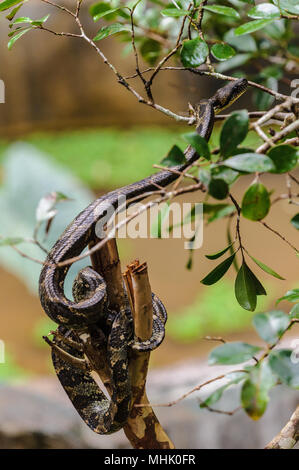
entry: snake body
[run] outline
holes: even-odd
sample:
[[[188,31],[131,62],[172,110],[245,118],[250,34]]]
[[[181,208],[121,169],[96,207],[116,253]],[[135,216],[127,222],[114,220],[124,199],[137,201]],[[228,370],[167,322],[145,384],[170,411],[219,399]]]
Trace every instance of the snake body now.
[[[160,344],[164,337],[164,327],[167,317],[165,308],[157,296],[153,293],[153,334],[149,341],[141,343],[134,339],[132,315],[128,304],[118,312],[110,312],[107,299],[105,282],[101,276],[90,268],[86,268],[78,275],[73,302],[64,296],[64,281],[70,265],[59,267],[56,263],[78,256],[95,236],[95,225],[103,218],[108,206],[117,210],[120,196],[129,200],[137,196],[146,197],[146,193],[168,185],[179,176],[172,171],[164,170],[147,178],[111,192],[94,201],[75,218],[63,233],[50,251],[40,275],[39,288],[40,301],[47,315],[59,325],[60,337],[64,335],[75,338],[77,334],[88,333],[90,341],[107,355],[111,387],[110,399],[105,396],[88,371],[76,366],[64,356],[60,354],[57,347],[61,347],[69,356],[83,361],[85,352],[60,339],[55,340],[56,347],[52,347],[52,357],[56,373],[61,383],[79,414],[92,430],[101,434],[113,433],[124,426],[130,412],[131,393],[128,369],[130,349],[134,349],[143,351],[152,350]],[[208,141],[214,125],[214,114],[230,105],[247,89],[247,79],[240,79],[230,83],[217,91],[213,97],[207,100],[202,100],[195,107],[197,123],[196,132]],[[186,162],[173,168],[180,173],[199,158],[195,150],[189,146],[185,151]]]

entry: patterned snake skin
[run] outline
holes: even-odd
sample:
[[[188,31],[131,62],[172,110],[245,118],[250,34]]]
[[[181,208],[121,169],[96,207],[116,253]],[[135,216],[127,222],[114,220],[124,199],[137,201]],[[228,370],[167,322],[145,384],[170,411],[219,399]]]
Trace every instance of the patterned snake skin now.
[[[127,200],[140,196],[146,198],[146,193],[157,189],[157,185],[164,187],[177,179],[178,175],[168,170],[164,170],[140,181],[111,192],[94,201],[75,218],[62,234],[51,250],[42,269],[39,282],[39,292],[41,304],[47,315],[59,325],[53,342],[47,339],[52,348],[52,358],[55,370],[62,385],[79,414],[89,427],[98,434],[106,434],[115,432],[124,426],[130,413],[131,401],[131,389],[128,368],[131,349],[143,351],[153,350],[163,341],[167,316],[166,309],[156,295],[152,293],[153,305],[153,333],[149,341],[141,343],[134,338],[132,316],[128,301],[126,306],[118,312],[114,312],[109,309],[104,279],[91,268],[85,268],[79,272],[73,287],[74,302],[64,296],[64,281],[70,266],[59,267],[54,264],[79,255],[95,237],[95,225],[106,213],[108,204],[116,210],[120,196],[125,196]],[[207,100],[202,100],[195,108],[197,120],[196,132],[208,141],[212,132],[215,114],[233,103],[247,88],[247,79],[241,79],[230,83],[217,91],[213,97]],[[101,350],[106,358],[110,377],[110,398],[107,398],[90,374],[92,364],[87,366],[84,357],[88,344],[92,344],[100,356]],[[184,165],[174,167],[175,170],[182,171],[199,158],[196,151],[189,146],[185,152],[186,161]]]

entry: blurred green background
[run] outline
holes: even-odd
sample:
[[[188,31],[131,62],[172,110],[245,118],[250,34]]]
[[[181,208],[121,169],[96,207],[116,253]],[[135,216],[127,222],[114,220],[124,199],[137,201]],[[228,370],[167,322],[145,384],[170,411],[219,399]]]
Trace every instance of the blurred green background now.
[[[0,236],[32,236],[35,210],[39,199],[52,190],[64,190],[72,200],[59,206],[59,216],[52,229],[49,244],[54,242],[68,222],[95,197],[115,188],[145,177],[153,171],[152,164],[160,162],[172,145],[177,144],[183,149],[185,145],[180,135],[186,132],[186,125],[175,126],[164,116],[138,103],[124,88],[120,87],[91,50],[71,40],[50,37],[40,32],[29,34],[9,53],[6,48],[7,28],[2,17],[0,23],[0,77],[6,84],[6,103],[0,106]],[[123,267],[136,258],[148,262],[152,289],[165,302],[169,315],[166,339],[158,351],[152,354],[151,365],[155,367],[191,357],[205,356],[214,345],[202,339],[206,335],[223,335],[228,339],[256,340],[251,323],[252,314],[240,308],[234,297],[233,282],[236,275],[232,267],[224,280],[211,287],[204,286],[199,282],[215,265],[203,256],[227,246],[225,219],[204,227],[203,247],[194,253],[194,263],[192,271],[185,270],[188,253],[184,248],[182,240],[129,239],[119,240],[119,249]],[[22,258],[8,247],[0,247],[0,338],[5,342],[6,362],[0,365],[0,379],[4,381],[26,376],[52,374],[48,348],[40,338],[53,327],[42,310],[37,295],[37,283],[40,266]],[[249,252],[286,277],[286,281],[273,280],[263,272],[257,273],[270,294],[260,299],[257,311],[274,307],[275,300],[298,282],[298,271],[292,250],[258,224],[245,220],[242,224],[243,238]],[[214,93],[221,82],[175,73],[161,75],[154,89],[158,102],[178,112],[187,112],[189,101],[193,103]],[[269,224],[278,229],[292,242],[296,243],[296,230],[288,223],[295,210],[282,201],[274,206],[268,218]],[[134,66],[131,57],[124,57],[118,44],[113,40],[103,42],[104,52],[117,61],[124,75],[129,74]],[[285,191],[283,175],[268,175],[262,179],[269,189],[275,189],[275,195]],[[251,175],[237,182],[233,190],[234,196],[240,201],[245,190],[252,181]],[[57,30],[68,30],[70,21],[66,15],[55,18],[55,11],[52,19],[57,22]],[[248,92],[233,108],[241,109],[250,103]],[[202,194],[191,194],[180,201],[202,202]],[[35,16],[43,16],[47,8],[37,3]],[[212,136],[211,145],[217,146],[219,125]],[[31,253],[29,245],[22,245],[23,250]],[[249,134],[247,144],[252,144],[253,136]],[[288,311],[289,305],[281,303],[281,307]]]

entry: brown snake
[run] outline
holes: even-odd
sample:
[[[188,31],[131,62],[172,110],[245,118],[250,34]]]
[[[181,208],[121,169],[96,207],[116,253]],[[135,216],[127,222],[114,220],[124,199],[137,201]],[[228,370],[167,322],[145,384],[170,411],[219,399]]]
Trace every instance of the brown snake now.
[[[64,281],[70,266],[58,267],[56,263],[78,256],[95,237],[95,225],[103,218],[109,204],[117,210],[120,196],[124,196],[127,200],[144,195],[149,192],[157,190],[157,186],[165,187],[178,178],[178,174],[166,169],[142,180],[111,192],[94,201],[75,218],[62,234],[51,250],[42,269],[39,284],[40,301],[47,315],[59,325],[54,344],[48,340],[52,347],[52,356],[55,370],[61,383],[79,414],[89,427],[99,434],[113,433],[123,427],[130,413],[131,401],[131,390],[128,369],[130,348],[143,351],[155,349],[164,339],[164,326],[167,316],[166,311],[161,301],[153,293],[153,334],[148,342],[139,342],[134,339],[132,317],[129,304],[118,312],[111,312],[106,293],[106,285],[102,277],[90,268],[86,268],[80,272],[75,285],[74,302],[64,296]],[[208,141],[214,125],[214,114],[232,104],[247,88],[246,78],[231,82],[217,91],[213,97],[207,100],[201,100],[195,108],[197,120],[196,132]],[[83,333],[88,333],[90,341],[107,355],[111,386],[111,397],[108,399],[91,376],[88,367],[84,366],[84,346],[81,338]],[[193,148],[189,147],[185,150],[186,163],[173,168],[180,173],[200,157]]]

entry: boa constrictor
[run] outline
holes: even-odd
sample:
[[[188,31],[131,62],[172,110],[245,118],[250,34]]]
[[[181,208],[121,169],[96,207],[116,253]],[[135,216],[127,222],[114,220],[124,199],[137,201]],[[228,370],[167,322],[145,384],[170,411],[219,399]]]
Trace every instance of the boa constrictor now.
[[[131,391],[128,367],[130,349],[144,351],[153,350],[162,342],[165,334],[164,327],[167,317],[165,308],[156,295],[152,294],[153,306],[153,331],[151,339],[147,342],[140,342],[134,338],[132,316],[129,304],[118,312],[114,312],[109,309],[104,279],[91,268],[85,268],[79,274],[74,284],[74,302],[64,296],[64,281],[70,266],[58,267],[57,263],[78,256],[95,237],[95,226],[102,219],[109,203],[116,211],[120,195],[128,200],[140,196],[141,200],[150,191],[156,190],[158,186],[165,187],[179,176],[172,171],[164,170],[147,178],[111,192],[94,201],[75,218],[62,234],[51,250],[41,271],[39,283],[39,292],[41,304],[47,315],[59,325],[53,342],[46,340],[52,347],[52,358],[55,370],[61,383],[77,411],[90,428],[97,433],[104,434],[115,432],[124,426],[130,413],[131,401]],[[232,104],[247,88],[247,79],[238,79],[219,89],[210,99],[202,100],[194,107],[197,120],[196,132],[208,141],[214,125],[214,114]],[[105,354],[110,377],[110,398],[107,398],[90,374],[91,366],[87,366],[84,359],[84,347],[89,343]],[[180,172],[199,158],[195,150],[189,146],[185,151],[186,163],[173,168]],[[83,341],[84,334],[89,339]]]

